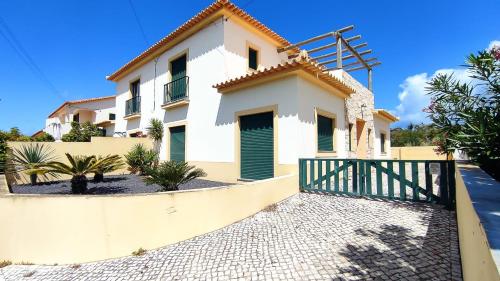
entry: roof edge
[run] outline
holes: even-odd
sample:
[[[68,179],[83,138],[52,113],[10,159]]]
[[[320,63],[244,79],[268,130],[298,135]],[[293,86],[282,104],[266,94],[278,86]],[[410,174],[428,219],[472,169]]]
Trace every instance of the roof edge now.
[[[391,122],[391,123],[394,122],[400,121],[398,120],[400,119],[389,112],[384,109],[376,109],[372,111],[374,115],[380,116],[381,117]]]
[[[47,117],[51,118],[55,116],[54,115],[67,105],[79,104],[83,103],[100,101],[109,99],[113,99],[117,97],[114,95],[111,96],[107,96],[92,98],[78,100],[68,101],[63,102],[63,104],[62,104]]]

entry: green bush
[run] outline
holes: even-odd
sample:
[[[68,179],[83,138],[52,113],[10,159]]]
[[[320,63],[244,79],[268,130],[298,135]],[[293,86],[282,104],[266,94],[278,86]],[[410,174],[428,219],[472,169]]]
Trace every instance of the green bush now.
[[[91,142],[91,137],[98,136],[103,136],[103,131],[95,125],[87,121],[81,124],[77,122],[71,122],[71,128],[70,132],[62,136],[62,142]]]
[[[34,141],[37,142],[54,142],[55,140],[53,136],[45,132],[41,132],[43,133],[39,136],[37,136],[31,139]]]
[[[16,172],[23,172],[30,176],[30,181],[32,185],[36,185],[39,176],[41,176],[45,179],[48,180],[47,174],[53,177],[57,177],[57,174],[50,172],[45,165],[55,160],[54,154],[54,150],[44,144],[38,143],[28,143],[21,145],[18,149],[13,149],[11,153],[8,154],[9,161],[12,165],[9,164],[9,171]]]
[[[147,175],[144,180],[146,184],[157,184],[163,187],[162,188],[161,191],[169,191],[178,190],[180,185],[188,182],[199,177],[206,176],[206,173],[201,169],[193,166],[189,166],[187,162],[170,161],[162,163],[155,168],[147,168]]]
[[[158,160],[159,156],[158,152],[151,149],[147,149],[141,144],[136,144],[125,156],[126,162],[129,167],[129,171],[134,174],[138,173],[141,175],[145,175],[147,170],[153,167]]]

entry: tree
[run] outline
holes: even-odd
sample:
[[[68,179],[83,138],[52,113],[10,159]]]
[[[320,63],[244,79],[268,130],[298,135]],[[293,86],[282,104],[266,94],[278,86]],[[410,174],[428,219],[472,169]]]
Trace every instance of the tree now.
[[[417,125],[411,123],[405,128],[395,128],[391,129],[391,144],[393,147],[414,146],[420,146],[433,145],[436,140],[436,129],[432,127],[432,125],[421,124]]]
[[[68,153],[65,154],[70,165],[60,162],[51,162],[46,165],[50,172],[60,174],[64,174],[72,176],[71,181],[71,188],[73,194],[82,194],[86,193],[87,189],[87,185],[88,181],[86,175],[90,173],[95,173],[99,164],[95,156],[73,156]]]
[[[425,109],[440,135],[439,146],[441,153],[452,153],[456,148],[466,152],[469,157],[493,175],[500,176],[500,83],[500,46],[496,47],[489,51],[481,51],[476,54],[472,54],[467,57],[466,64],[472,83],[465,83],[457,80],[453,75],[439,74],[429,82],[427,90],[432,99],[429,107]]]
[[[45,132],[42,132],[41,135],[37,136],[31,139],[34,141],[37,142],[54,142],[55,140],[53,136]]]
[[[62,140],[64,142],[91,142],[91,137],[98,136],[103,136],[103,131],[93,124],[87,121],[81,124],[77,122],[71,122],[71,130],[67,134],[63,135]]]

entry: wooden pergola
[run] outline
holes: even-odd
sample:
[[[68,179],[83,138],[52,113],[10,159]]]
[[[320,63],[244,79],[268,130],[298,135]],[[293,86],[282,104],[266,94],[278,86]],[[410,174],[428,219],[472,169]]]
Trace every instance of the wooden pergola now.
[[[352,36],[348,38],[344,38],[343,34],[354,29],[354,25],[351,25],[328,33],[311,38],[289,46],[277,49],[278,53],[293,51],[294,53],[289,55],[289,58],[293,58],[299,55],[300,47],[319,41],[325,41],[329,39],[333,39],[334,43],[329,43],[307,50],[305,50],[312,59],[318,61],[319,65],[324,66],[324,72],[328,72],[334,70],[343,69],[348,72],[366,69],[368,74],[368,89],[372,91],[372,68],[381,64],[375,57],[367,58],[364,56],[372,53],[372,49],[362,50],[358,50],[367,46],[367,43],[360,43],[352,46],[351,42],[361,39],[361,35]],[[329,49],[334,49],[335,51],[314,56],[312,54],[327,50]],[[346,60],[355,59],[355,62],[344,63]]]

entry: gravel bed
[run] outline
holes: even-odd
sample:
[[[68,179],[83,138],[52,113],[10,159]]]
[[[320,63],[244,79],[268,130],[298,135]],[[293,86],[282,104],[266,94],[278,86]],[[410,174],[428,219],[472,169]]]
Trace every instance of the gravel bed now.
[[[158,185],[146,185],[143,181],[140,176],[134,175],[117,175],[113,176],[105,176],[104,182],[94,183],[89,176],[88,189],[88,194],[122,194],[145,193],[154,193],[162,188]],[[46,183],[42,183],[34,186],[29,184],[13,185],[12,188],[13,193],[22,194],[71,194],[71,184],[69,180],[65,180],[63,181],[55,181]],[[230,185],[229,183],[220,182],[201,179],[196,179],[180,186],[179,190],[185,190],[206,188]]]

